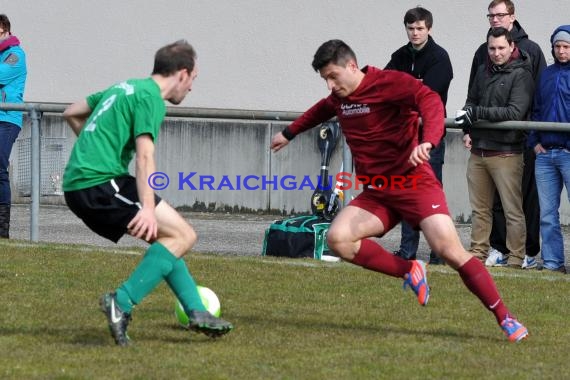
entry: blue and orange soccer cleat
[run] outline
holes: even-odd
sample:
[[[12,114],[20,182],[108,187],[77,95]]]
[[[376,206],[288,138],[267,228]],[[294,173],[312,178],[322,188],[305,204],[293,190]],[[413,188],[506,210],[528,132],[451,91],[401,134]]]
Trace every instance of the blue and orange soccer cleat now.
[[[413,260],[412,263],[412,267],[409,273],[404,276],[404,282],[403,286],[404,290],[408,285],[412,289],[417,296],[419,304],[423,306],[427,305],[429,298],[430,293],[430,289],[427,283],[427,275],[425,263],[421,260]]]
[[[511,342],[518,342],[524,339],[528,336],[528,329],[515,319],[510,317],[507,315],[505,319],[500,324],[501,328],[507,337]]]

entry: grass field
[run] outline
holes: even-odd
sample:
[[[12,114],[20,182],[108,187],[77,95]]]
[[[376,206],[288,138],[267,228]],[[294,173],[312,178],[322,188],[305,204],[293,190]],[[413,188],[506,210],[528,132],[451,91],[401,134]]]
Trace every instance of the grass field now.
[[[506,302],[530,330],[530,338],[519,344],[508,343],[489,312],[464,287],[458,276],[448,267],[429,267],[429,277],[432,293],[428,307],[420,307],[411,291],[402,291],[402,281],[381,275],[344,263],[327,263],[309,260],[194,254],[186,259],[197,282],[216,291],[222,303],[223,316],[235,324],[235,331],[215,341],[180,328],[174,316],[174,297],[163,283],[135,311],[128,331],[135,345],[126,349],[115,346],[107,330],[105,317],[98,309],[98,297],[124,280],[140,258],[141,249],[110,250],[83,246],[38,244],[10,241],[0,241],[0,378],[5,379],[393,379],[437,378],[458,379],[548,379],[568,377],[570,275],[492,268],[492,273]]]

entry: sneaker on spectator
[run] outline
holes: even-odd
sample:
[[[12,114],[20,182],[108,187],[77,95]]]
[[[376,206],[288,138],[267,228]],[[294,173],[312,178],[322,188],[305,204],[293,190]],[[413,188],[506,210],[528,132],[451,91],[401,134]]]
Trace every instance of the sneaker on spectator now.
[[[522,269],[533,269],[537,268],[537,261],[535,257],[530,257],[526,255],[521,266]]]
[[[565,265],[558,267],[560,268],[553,269],[542,266],[541,266],[537,269],[541,271],[544,270],[548,270],[548,271],[560,273],[567,274],[567,271]]]
[[[431,265],[445,265],[445,261],[438,256],[432,251],[430,254],[428,264]]]
[[[406,260],[416,260],[416,255],[412,255],[414,256],[408,258],[402,250],[395,250],[394,252],[393,250],[393,255],[397,256]]]
[[[504,258],[503,253],[492,247],[491,247],[489,251],[489,255],[485,262],[485,265],[489,267],[499,267],[506,266],[507,264],[507,260],[508,259]]]

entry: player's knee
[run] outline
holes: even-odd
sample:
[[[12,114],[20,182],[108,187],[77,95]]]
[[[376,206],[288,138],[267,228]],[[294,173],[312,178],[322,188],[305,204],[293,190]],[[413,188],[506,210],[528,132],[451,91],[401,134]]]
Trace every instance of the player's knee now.
[[[328,230],[327,237],[327,243],[328,247],[332,249],[338,245],[340,241],[340,237],[336,230],[332,228]]]
[[[184,233],[184,237],[188,248],[187,247],[187,251],[192,249],[195,244],[197,241],[197,235],[195,231],[191,228],[189,228],[187,232],[186,230]]]
[[[191,250],[197,241],[197,235],[193,228],[190,225],[180,226],[180,227],[176,233],[175,238],[181,246],[181,250],[185,253]]]
[[[331,251],[340,257],[346,260],[352,260],[355,253],[353,247],[354,244],[341,233],[331,229],[327,235],[327,244]]]

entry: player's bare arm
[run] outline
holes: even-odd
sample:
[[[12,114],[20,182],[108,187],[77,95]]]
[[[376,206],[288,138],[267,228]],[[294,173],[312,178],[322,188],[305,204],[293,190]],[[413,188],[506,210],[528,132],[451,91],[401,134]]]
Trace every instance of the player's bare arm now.
[[[65,109],[63,116],[75,134],[77,136],[78,136],[86,121],[90,115],[92,111],[88,104],[86,100],[83,100],[72,104]]]
[[[154,192],[148,183],[148,179],[151,174],[156,171],[156,167],[154,157],[154,150],[155,148],[153,140],[150,135],[145,134],[136,137],[136,173],[137,189],[142,208],[128,225],[127,228],[130,235],[143,239],[149,242],[154,241],[157,237],[158,226],[155,214],[155,203]]]
[[[273,151],[274,153],[277,152],[283,148],[288,145],[289,141],[287,138],[286,139],[281,131],[273,136],[270,147]]]
[[[430,152],[433,147],[430,142],[424,142],[415,147],[412,151],[409,158],[410,163],[415,166],[422,164],[425,162],[429,161],[430,157]]]

